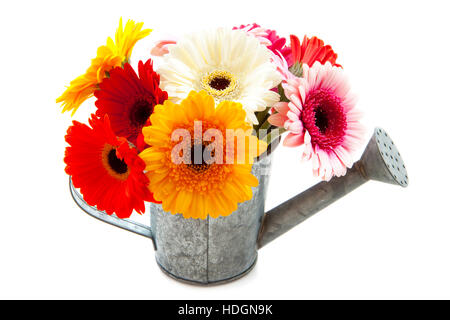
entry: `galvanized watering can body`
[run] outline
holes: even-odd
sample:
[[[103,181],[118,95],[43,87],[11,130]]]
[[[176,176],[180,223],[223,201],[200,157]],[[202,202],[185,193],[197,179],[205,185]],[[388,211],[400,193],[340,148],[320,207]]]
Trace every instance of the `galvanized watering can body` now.
[[[87,213],[103,221],[152,239],[156,253],[157,263],[166,274],[180,281],[198,284],[217,284],[237,279],[249,272],[256,262],[258,249],[264,246],[314,214],[368,181],[375,180],[405,187],[409,182],[405,166],[399,152],[391,139],[383,129],[376,128],[360,160],[355,163],[345,176],[336,177],[327,182],[321,182],[265,213],[264,207],[271,167],[271,155],[267,156],[254,163],[252,173],[259,179],[259,186],[253,189],[253,199],[240,204],[235,212],[226,217],[200,219],[185,219],[180,215],[173,215],[162,210],[161,205],[150,204],[151,227],[126,219],[120,219],[97,210],[86,203],[70,181],[70,189],[75,202]]]
[[[217,283],[236,279],[250,271],[256,262],[257,256],[257,240],[263,216],[265,212],[264,207],[268,184],[271,162],[271,156],[268,156],[253,164],[252,172],[259,180],[259,186],[253,189],[253,196],[251,200],[239,204],[237,210],[229,216],[214,218],[209,217],[205,220],[197,219],[185,219],[180,214],[174,215],[162,210],[161,205],[151,203],[151,223],[156,249],[156,260],[163,271],[176,279],[203,284]]]

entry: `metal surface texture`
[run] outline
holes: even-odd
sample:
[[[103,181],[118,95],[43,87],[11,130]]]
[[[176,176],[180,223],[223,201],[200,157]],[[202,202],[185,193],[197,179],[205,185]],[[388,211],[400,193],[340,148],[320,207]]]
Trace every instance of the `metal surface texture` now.
[[[360,160],[354,164],[352,168],[348,170],[345,176],[332,178],[328,183],[324,181],[319,183],[269,211],[265,215],[263,225],[261,229],[258,241],[258,247],[261,248],[300,223],[355,189],[369,180],[375,180],[398,185],[404,187],[408,186],[408,177],[404,163],[396,147],[386,132],[380,128],[376,128]]]
[[[205,220],[195,219],[185,219],[179,214],[174,215],[164,211],[160,204],[151,204],[151,222],[157,247],[156,258],[158,264],[164,272],[176,279],[191,283],[204,284],[213,284],[227,282],[239,278],[248,272],[254,266],[257,256],[257,239],[264,213],[264,206],[271,162],[271,156],[267,156],[253,165],[252,172],[259,180],[259,186],[253,189],[253,195],[252,199],[238,205],[238,209],[229,216],[216,218],[209,217]]]

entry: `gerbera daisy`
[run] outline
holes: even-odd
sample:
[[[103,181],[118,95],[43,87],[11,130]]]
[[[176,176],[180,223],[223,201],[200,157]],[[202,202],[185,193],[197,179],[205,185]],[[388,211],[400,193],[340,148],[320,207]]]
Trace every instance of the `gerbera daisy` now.
[[[138,67],[139,77],[133,69],[130,64],[126,63],[123,69],[119,67],[115,68],[110,71],[110,77],[102,82],[99,87],[100,89],[95,92],[97,109],[96,115],[102,117],[107,113],[111,123],[111,127],[116,135],[126,138],[135,145],[138,135],[141,134],[142,128],[147,122],[153,111],[155,105],[163,103],[167,98],[167,93],[159,88],[160,77],[153,69],[152,61],[148,60],[145,64],[140,60]]]
[[[63,112],[72,110],[72,116],[82,103],[87,99],[91,97],[98,86],[112,68],[120,66],[129,60],[132,50],[137,41],[150,34],[151,30],[148,29],[142,30],[143,23],[136,23],[130,19],[123,30],[122,23],[122,19],[120,19],[119,26],[115,35],[115,42],[110,38],[107,39],[107,44],[98,48],[96,58],[92,59],[91,65],[84,74],[71,81],[70,85],[60,97],[55,100],[58,103],[62,102]]]
[[[289,66],[287,62],[284,58],[283,56],[272,54],[272,62],[281,76],[283,82],[288,81],[286,80],[290,79],[297,77],[290,71]]]
[[[317,61],[310,69],[307,64],[303,65],[303,78],[290,79],[283,86],[286,96],[291,102],[281,102],[275,105],[276,113],[269,116],[269,123],[287,129],[289,133],[284,140],[284,146],[297,146],[305,144],[302,158],[308,160],[312,159],[313,169],[314,174],[326,180],[330,180],[332,176],[340,176],[345,175],[347,169],[353,165],[352,154],[362,145],[364,130],[359,121],[362,114],[355,109],[355,99],[350,93],[349,86],[341,68],[333,66],[327,61],[324,66]]]
[[[163,57],[162,66],[157,70],[161,77],[161,88],[167,91],[173,102],[177,103],[186,97],[193,90],[197,91],[204,90],[213,97],[217,104],[225,100],[233,101],[241,103],[246,112],[248,121],[258,124],[254,111],[264,110],[279,101],[279,94],[270,90],[278,85],[281,80],[280,76],[270,61],[271,56],[270,51],[255,38],[248,36],[243,30],[213,29],[189,35],[170,47],[169,53]]]
[[[333,66],[342,67],[338,64],[336,64],[337,54],[335,53],[330,45],[324,45],[323,41],[315,36],[310,39],[305,35],[301,45],[299,39],[294,35],[290,35],[290,42],[292,50],[292,56],[294,64],[295,62],[305,64],[311,66],[317,61],[324,65],[328,60]]]
[[[145,164],[138,156],[135,148],[130,147],[128,141],[123,138],[117,138],[110,126],[108,116],[102,119],[93,115],[89,121],[91,127],[73,120],[73,125],[69,128],[65,139],[70,146],[66,148],[64,160],[66,164],[65,172],[71,176],[74,187],[79,188],[85,201],[92,206],[96,206],[98,210],[104,211],[110,215],[114,213],[120,218],[128,218],[134,209],[139,213],[145,212],[144,201],[154,201],[152,194],[148,190],[148,179],[143,172]]]
[[[146,163],[147,176],[150,180],[150,188],[153,192],[155,199],[162,201],[163,209],[173,214],[180,213],[186,218],[199,218],[204,219],[209,215],[214,218],[229,215],[237,209],[237,204],[252,198],[252,187],[258,186],[258,179],[251,174],[253,159],[266,150],[267,144],[251,134],[251,127],[246,121],[246,115],[241,104],[224,100],[215,108],[214,99],[204,91],[198,93],[193,91],[179,105],[166,100],[164,104],[156,106],[155,111],[151,116],[151,126],[143,128],[144,139],[151,146],[139,154]],[[188,147],[187,152],[177,149],[180,143],[177,139],[171,139],[179,129],[189,133],[187,140]],[[219,133],[209,140],[204,138],[212,129]],[[209,155],[214,157],[214,162],[204,153],[211,144],[214,146]],[[239,143],[240,139],[226,131],[238,132],[246,143]],[[199,148],[204,156],[197,162],[195,154]],[[181,162],[174,161],[174,154],[185,160]],[[200,140],[196,134],[196,130],[200,130]],[[245,160],[241,163],[237,162],[239,157]],[[194,127],[199,123],[201,124],[200,129]],[[203,140],[212,141],[207,144]]]
[[[276,55],[283,57],[286,61],[289,66],[293,64],[291,48],[286,45],[286,38],[281,37],[277,34],[275,30],[265,29],[259,25],[255,23],[251,24],[243,25],[232,29],[240,29],[245,31],[251,35],[255,36],[259,40],[261,44],[265,45],[271,51]]]

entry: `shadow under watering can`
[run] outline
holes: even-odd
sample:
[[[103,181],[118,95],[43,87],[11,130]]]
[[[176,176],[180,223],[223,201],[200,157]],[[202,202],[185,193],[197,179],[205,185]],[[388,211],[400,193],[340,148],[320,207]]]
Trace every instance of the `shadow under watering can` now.
[[[157,263],[164,273],[180,281],[195,284],[207,285],[225,283],[239,278],[248,273],[256,263],[258,250],[311,216],[368,181],[375,180],[405,187],[408,185],[408,175],[403,161],[397,148],[384,129],[376,128],[360,160],[354,163],[345,176],[332,178],[329,182],[321,182],[265,213],[264,207],[271,163],[271,154],[254,163],[252,172],[259,180],[259,186],[253,189],[253,199],[240,204],[234,213],[226,217],[199,219],[184,219],[181,214],[173,215],[164,211],[160,204],[150,204],[150,227],[127,219],[120,219],[100,211],[86,203],[70,181],[70,189],[75,202],[88,214],[103,221],[152,239],[154,246]]]

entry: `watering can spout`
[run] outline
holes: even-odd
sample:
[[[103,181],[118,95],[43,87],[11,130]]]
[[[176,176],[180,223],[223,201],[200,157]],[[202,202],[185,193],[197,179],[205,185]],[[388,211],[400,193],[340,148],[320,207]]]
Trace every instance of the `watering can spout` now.
[[[397,148],[386,132],[380,128],[376,128],[373,135],[366,148],[360,160],[355,163],[352,168],[348,170],[346,176],[334,177],[328,182],[323,181],[267,212],[264,216],[258,239],[258,248],[262,247],[329,205],[360,186],[370,180],[375,180],[405,187],[408,185],[408,175],[403,161]]]

